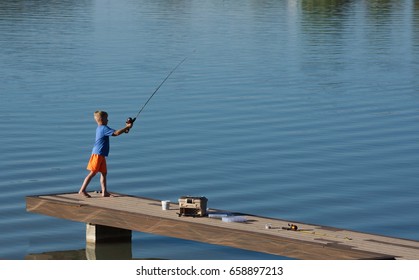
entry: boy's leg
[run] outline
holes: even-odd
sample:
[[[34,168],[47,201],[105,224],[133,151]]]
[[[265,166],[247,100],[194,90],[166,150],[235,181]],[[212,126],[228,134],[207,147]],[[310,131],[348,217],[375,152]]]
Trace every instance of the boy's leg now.
[[[110,197],[111,195],[107,190],[107,174],[108,173],[105,172],[101,173],[101,177],[100,179],[102,192],[102,196],[105,197]]]
[[[87,194],[86,189],[89,184],[91,180],[91,179],[98,173],[94,171],[90,171],[90,172],[86,177],[79,191],[79,194],[81,194],[87,197],[91,197],[89,196],[91,195]]]

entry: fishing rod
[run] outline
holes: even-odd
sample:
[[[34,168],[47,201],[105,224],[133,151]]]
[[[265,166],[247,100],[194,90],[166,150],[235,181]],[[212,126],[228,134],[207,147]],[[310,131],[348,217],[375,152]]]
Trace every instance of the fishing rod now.
[[[126,122],[127,123],[133,124],[136,120],[140,114],[152,98],[157,92],[160,88],[166,81],[175,71],[188,57],[187,56],[175,66],[164,79],[158,86],[145,103],[138,112],[136,116],[133,118],[129,117]],[[129,131],[129,129],[128,129],[124,132],[128,133]]]

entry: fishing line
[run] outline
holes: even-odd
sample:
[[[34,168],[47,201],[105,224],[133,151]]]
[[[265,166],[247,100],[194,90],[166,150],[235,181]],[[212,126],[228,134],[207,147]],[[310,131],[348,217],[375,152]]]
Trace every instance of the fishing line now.
[[[128,118],[126,122],[129,123],[134,123],[135,121],[146,106],[152,98],[158,91],[160,88],[166,81],[176,70],[188,57],[187,56],[175,66],[164,79],[158,86],[151,95],[145,103],[140,109],[134,118]],[[128,134],[129,129],[126,131]]]

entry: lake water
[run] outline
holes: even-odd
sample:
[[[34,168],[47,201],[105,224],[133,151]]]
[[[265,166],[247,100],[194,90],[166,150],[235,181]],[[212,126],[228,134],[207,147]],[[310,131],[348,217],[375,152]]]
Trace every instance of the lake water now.
[[[169,78],[146,107],[130,133],[111,139],[108,183],[109,191],[175,201],[182,195],[205,195],[210,207],[410,239],[419,239],[419,2],[411,0],[329,0],[325,1],[285,0],[229,1],[183,0],[59,0],[0,0],[0,189],[0,259],[24,259],[45,252],[62,252],[64,258],[72,258],[85,248],[85,224],[25,212],[25,196],[77,191],[87,173],[85,169],[93,144],[96,125],[92,113],[99,109],[109,112],[109,127],[122,128],[127,117],[133,117],[170,71],[183,59],[188,58]],[[133,236],[132,256],[136,258],[197,259],[278,259],[282,257],[135,232]],[[99,190],[98,176],[88,190]]]

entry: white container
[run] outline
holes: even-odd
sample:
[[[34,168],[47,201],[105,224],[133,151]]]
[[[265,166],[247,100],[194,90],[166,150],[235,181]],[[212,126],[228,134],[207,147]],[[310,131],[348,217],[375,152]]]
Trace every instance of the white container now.
[[[229,216],[225,217],[222,217],[222,221],[225,222],[245,222],[247,221],[246,217],[242,216]]]
[[[170,200],[163,200],[161,201],[162,205],[162,210],[169,210],[170,208]]]
[[[207,215],[209,216],[207,217],[217,219],[223,219],[221,218],[226,217],[229,215],[226,213],[212,213]]]

